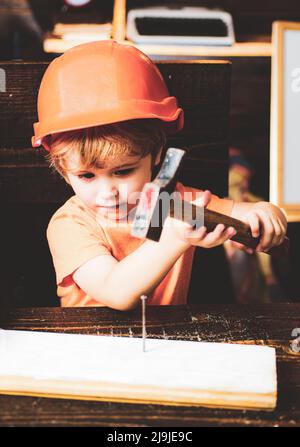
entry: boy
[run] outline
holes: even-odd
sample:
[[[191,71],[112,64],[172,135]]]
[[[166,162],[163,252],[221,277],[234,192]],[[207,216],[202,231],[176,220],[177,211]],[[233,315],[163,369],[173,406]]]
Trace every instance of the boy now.
[[[50,64],[42,80],[38,101],[39,122],[34,124],[33,146],[43,145],[49,152],[47,157],[51,164],[73,188],[75,194],[53,215],[47,229],[47,236],[55,268],[58,288],[57,292],[63,306],[108,306],[115,309],[127,310],[136,306],[142,294],[148,295],[147,304],[173,305],[186,303],[195,245],[208,248],[222,244],[236,233],[234,228],[226,228],[221,224],[208,234],[204,226],[194,231],[191,226],[167,217],[159,242],[144,241],[131,236],[131,219],[138,201],[138,195],[146,182],[151,180],[154,167],[160,163],[166,134],[178,131],[183,127],[183,111],[179,108],[175,97],[170,97],[162,77],[157,68],[145,55],[135,48],[110,41],[102,41],[81,45],[70,50]],[[178,183],[176,189],[184,199],[187,192],[196,203],[248,222],[255,237],[262,233],[259,249],[266,250],[281,243],[286,231],[286,220],[279,208],[265,202],[255,204],[239,203],[213,196],[209,191],[201,192]]]

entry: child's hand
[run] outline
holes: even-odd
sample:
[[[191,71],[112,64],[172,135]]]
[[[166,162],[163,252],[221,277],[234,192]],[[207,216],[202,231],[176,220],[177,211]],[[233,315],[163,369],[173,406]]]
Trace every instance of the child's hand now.
[[[252,205],[251,209],[240,219],[249,224],[253,237],[258,237],[261,235],[260,241],[255,251],[268,251],[269,249],[282,243],[286,234],[287,224],[286,218],[279,208],[267,202],[259,202]],[[232,243],[239,248],[243,247],[242,245],[235,242]],[[248,248],[242,248],[250,253],[254,251]]]
[[[224,243],[229,239],[236,234],[236,230],[232,227],[229,227],[225,229],[225,225],[219,223],[212,232],[207,233],[206,227],[202,227],[196,230],[190,229],[186,230],[185,237],[186,240],[189,241],[190,245],[197,246],[204,248],[212,248],[216,246],[220,245]]]
[[[215,227],[214,231],[207,233],[207,228],[203,226],[197,229],[193,229],[192,225],[186,223],[173,218],[168,217],[165,222],[164,228],[162,234],[162,239],[173,237],[187,248],[192,245],[195,246],[199,246],[205,248],[211,248],[222,244],[236,234],[236,230],[231,227],[225,229],[225,225],[219,224]],[[210,191],[204,191],[201,196],[197,200],[197,205],[205,207],[209,204],[212,196]]]

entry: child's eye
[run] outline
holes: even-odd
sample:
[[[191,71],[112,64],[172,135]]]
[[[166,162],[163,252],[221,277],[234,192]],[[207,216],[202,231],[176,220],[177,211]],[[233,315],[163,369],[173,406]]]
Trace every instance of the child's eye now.
[[[119,170],[114,172],[115,175],[118,176],[124,176],[128,175],[133,172],[135,168],[127,168],[129,169]]]
[[[82,179],[89,180],[94,177],[94,174],[92,173],[86,173],[78,175],[78,178]]]

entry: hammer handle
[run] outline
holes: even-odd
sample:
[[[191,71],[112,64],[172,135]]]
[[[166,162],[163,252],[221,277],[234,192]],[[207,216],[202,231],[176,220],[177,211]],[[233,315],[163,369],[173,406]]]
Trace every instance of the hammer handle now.
[[[252,235],[250,226],[244,222],[229,216],[204,208],[204,220],[203,225],[206,226],[208,232],[215,230],[216,225],[221,223],[225,225],[225,227],[233,227],[238,232],[230,239],[240,243],[250,248],[255,249],[260,241],[260,237],[254,238]],[[199,206],[183,201],[184,207],[183,205],[184,212],[181,219],[189,223],[195,223],[196,216],[199,215]],[[279,246],[273,247],[268,251],[266,253],[275,257],[280,257],[287,256],[289,249],[289,240],[286,236],[284,240]],[[178,213],[174,216],[174,208],[171,206],[171,215],[178,218]]]

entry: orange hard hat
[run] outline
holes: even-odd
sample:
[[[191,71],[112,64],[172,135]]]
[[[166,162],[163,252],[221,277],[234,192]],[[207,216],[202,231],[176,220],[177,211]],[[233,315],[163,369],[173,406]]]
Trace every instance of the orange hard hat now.
[[[72,48],[51,62],[44,75],[40,87],[38,97],[38,122],[34,123],[34,135],[32,139],[33,148],[43,144],[45,148],[49,149],[43,141],[45,136],[55,133],[115,123],[128,120],[146,118],[158,119],[165,123],[167,134],[179,130],[183,127],[183,110],[179,108],[175,96],[170,96],[162,76],[154,63],[143,53],[134,47],[118,43],[112,40],[107,40],[83,44]]]

